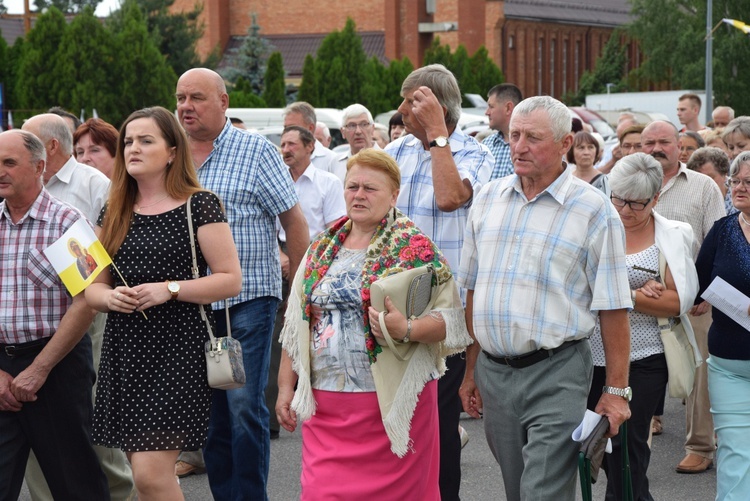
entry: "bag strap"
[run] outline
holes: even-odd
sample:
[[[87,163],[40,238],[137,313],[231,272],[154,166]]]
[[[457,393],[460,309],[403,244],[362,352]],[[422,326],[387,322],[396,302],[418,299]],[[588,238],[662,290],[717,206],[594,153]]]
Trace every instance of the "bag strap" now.
[[[666,260],[663,252],[659,249],[659,276],[661,277],[663,285],[666,287]],[[658,324],[661,332],[671,330],[672,326],[671,327],[670,319],[666,317],[657,317]]]
[[[200,278],[199,268],[198,267],[196,249],[196,241],[194,233],[191,206],[192,194],[188,199],[186,205],[186,210],[192,260],[192,265],[191,270],[194,279]],[[210,339],[212,345],[216,343],[216,337],[215,337],[210,323],[206,314],[203,304],[199,304],[200,313],[202,318],[206,324]],[[227,337],[231,337],[231,330],[229,313],[229,309],[226,300],[224,301],[227,331]]]

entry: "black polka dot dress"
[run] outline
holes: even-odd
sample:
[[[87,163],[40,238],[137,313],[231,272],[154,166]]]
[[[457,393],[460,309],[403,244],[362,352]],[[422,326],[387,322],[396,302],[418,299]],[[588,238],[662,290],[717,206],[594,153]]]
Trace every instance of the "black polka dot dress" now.
[[[126,452],[164,450],[197,450],[203,446],[207,432],[211,391],[207,382],[204,345],[209,336],[197,304],[171,300],[146,310],[147,320],[138,312],[129,314],[109,312],[104,335],[93,424],[93,439],[95,444],[120,448]],[[131,287],[144,283],[191,279],[191,256],[185,204],[170,211],[156,215],[135,215],[126,238],[113,260]],[[216,196],[207,192],[193,194],[191,205],[195,232],[204,224],[226,221]],[[196,248],[201,277],[206,275],[207,266],[200,249]],[[110,268],[116,286],[123,285],[116,272]]]

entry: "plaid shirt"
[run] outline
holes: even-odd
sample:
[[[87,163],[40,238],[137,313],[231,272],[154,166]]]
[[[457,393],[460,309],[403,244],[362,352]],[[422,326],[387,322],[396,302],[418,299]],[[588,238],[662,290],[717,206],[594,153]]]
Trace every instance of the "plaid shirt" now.
[[[501,131],[496,131],[498,132],[485,138],[482,144],[488,147],[495,160],[494,166],[490,180],[496,179],[510,175],[514,173],[514,168],[511,160],[510,147],[509,143],[505,140]]]
[[[452,212],[439,211],[435,198],[432,173],[431,155],[429,150],[425,150],[420,140],[412,135],[407,135],[387,145],[384,151],[395,159],[401,169],[401,187],[396,206],[436,243],[446,258],[452,270],[458,269],[464,231],[471,199],[463,206]],[[468,179],[474,194],[478,193],[484,184],[488,182],[492,167],[493,159],[488,149],[457,128],[450,137],[449,145],[461,179]]]
[[[258,134],[234,128],[228,119],[223,130],[214,141],[214,148],[198,171],[199,180],[204,187],[218,195],[224,204],[239,257],[243,278],[242,290],[239,296],[227,300],[230,307],[259,297],[270,296],[281,298],[281,273],[275,226],[275,217],[292,208],[298,201],[288,169],[274,145]],[[214,304],[214,308],[223,308],[223,302]]]
[[[589,337],[595,330],[597,311],[632,308],[626,264],[624,230],[618,214],[605,196],[565,170],[547,189],[530,201],[524,196],[519,177],[515,175],[489,183],[476,197],[470,210],[457,285],[474,291],[473,322],[476,338],[483,349],[496,356],[515,356],[542,348],[552,349],[567,341]]]
[[[72,303],[72,299],[43,251],[58,239],[78,220],[84,217],[79,211],[50,195],[43,189],[27,213],[17,223],[13,223],[5,203],[0,203],[0,343],[7,344],[24,343],[52,336],[56,331],[62,318]]]

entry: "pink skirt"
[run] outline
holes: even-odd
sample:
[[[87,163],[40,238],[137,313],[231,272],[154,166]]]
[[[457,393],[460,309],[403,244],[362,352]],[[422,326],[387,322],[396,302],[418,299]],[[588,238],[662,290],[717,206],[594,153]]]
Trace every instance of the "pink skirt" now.
[[[437,380],[428,383],[421,392],[412,421],[410,435],[412,442],[411,449],[402,459],[393,453],[382,422],[376,394],[372,392],[362,393],[347,393],[313,390],[317,411],[302,427],[302,451],[301,500],[310,501],[328,500],[365,501],[375,499],[382,501],[413,499],[430,501],[440,500],[439,485],[439,431],[437,397]]]

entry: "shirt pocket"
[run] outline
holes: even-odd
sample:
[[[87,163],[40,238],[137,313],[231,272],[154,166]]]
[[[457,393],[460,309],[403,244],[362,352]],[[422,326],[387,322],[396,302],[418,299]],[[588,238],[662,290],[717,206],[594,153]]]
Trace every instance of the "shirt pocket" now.
[[[28,279],[39,289],[48,289],[54,286],[57,281],[57,274],[49,261],[39,249],[31,249],[28,254],[27,275]]]

